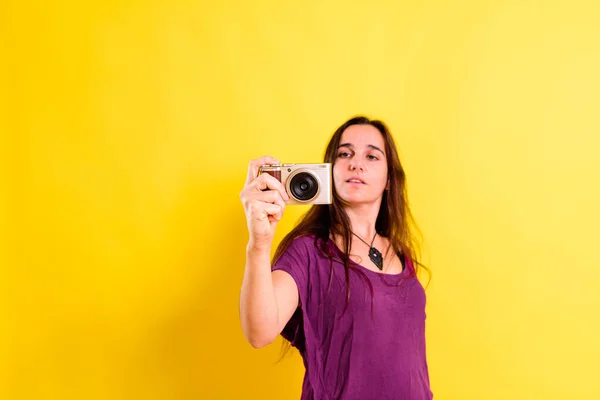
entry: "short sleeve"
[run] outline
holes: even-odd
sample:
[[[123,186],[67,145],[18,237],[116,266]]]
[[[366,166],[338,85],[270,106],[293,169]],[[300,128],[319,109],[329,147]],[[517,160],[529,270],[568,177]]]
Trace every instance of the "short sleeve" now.
[[[304,316],[304,306],[307,302],[308,290],[309,284],[310,250],[314,243],[307,237],[294,239],[273,266],[272,271],[281,270],[291,275],[295,282],[298,288],[300,305],[288,322],[280,334],[301,352],[304,352],[306,339],[305,339],[303,318]]]
[[[307,299],[308,287],[308,281],[310,261],[310,246],[314,246],[312,241],[309,237],[295,238],[276,262],[272,268],[272,271],[279,270],[285,271],[292,276],[297,286],[301,303],[305,303]]]

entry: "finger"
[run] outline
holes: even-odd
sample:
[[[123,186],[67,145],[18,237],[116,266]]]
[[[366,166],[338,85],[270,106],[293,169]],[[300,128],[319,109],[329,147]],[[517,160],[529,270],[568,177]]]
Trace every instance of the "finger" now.
[[[246,180],[246,184],[248,184],[257,177],[260,166],[267,164],[280,164],[279,160],[270,156],[263,156],[263,157],[250,161],[248,168],[248,172]]]
[[[269,174],[263,172],[255,181],[256,189],[260,191],[273,190],[277,191],[280,195],[283,201],[288,201],[289,197],[284,187],[279,180],[275,178]]]
[[[264,206],[264,211],[259,217],[260,220],[268,219],[269,216],[273,217],[273,219],[278,220],[280,220],[282,214],[282,210],[280,206],[276,204],[272,204],[268,203]]]
[[[251,196],[253,200],[255,200],[266,203],[271,203],[276,204],[277,202],[284,203],[284,202],[279,191],[275,190],[266,190],[262,191],[258,190],[259,191],[253,191]]]
[[[264,174],[257,178],[243,189],[240,193],[240,199],[245,206],[251,202],[258,201],[264,203],[275,203],[279,200],[285,203],[282,196],[282,190],[285,193],[284,189],[277,190],[281,185],[277,179],[273,178],[269,174]]]
[[[279,220],[282,218],[285,210],[286,204],[286,203],[282,200],[278,193],[278,196],[274,203],[275,205],[279,206],[280,210],[278,214],[276,215],[276,219]]]

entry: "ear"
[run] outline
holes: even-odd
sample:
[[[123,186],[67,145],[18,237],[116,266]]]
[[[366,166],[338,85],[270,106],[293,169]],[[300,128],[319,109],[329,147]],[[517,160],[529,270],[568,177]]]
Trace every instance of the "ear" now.
[[[390,180],[388,179],[385,189],[387,191],[389,190],[390,186]]]

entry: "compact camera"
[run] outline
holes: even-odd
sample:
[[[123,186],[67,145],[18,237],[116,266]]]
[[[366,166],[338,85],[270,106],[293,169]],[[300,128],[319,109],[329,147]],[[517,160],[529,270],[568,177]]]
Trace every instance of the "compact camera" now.
[[[307,204],[332,204],[332,192],[331,163],[313,164],[304,164],[268,164],[261,166],[258,173],[268,173],[278,180],[284,186],[289,198],[286,204],[290,205]]]

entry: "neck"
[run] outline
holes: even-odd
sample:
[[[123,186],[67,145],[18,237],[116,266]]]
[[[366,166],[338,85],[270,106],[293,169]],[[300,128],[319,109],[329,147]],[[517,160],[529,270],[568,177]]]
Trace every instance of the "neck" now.
[[[379,210],[379,205],[369,204],[358,205],[351,208],[349,207],[345,209],[346,212],[350,220],[350,229],[357,235],[358,235],[366,241],[370,243],[376,232],[375,225]]]

